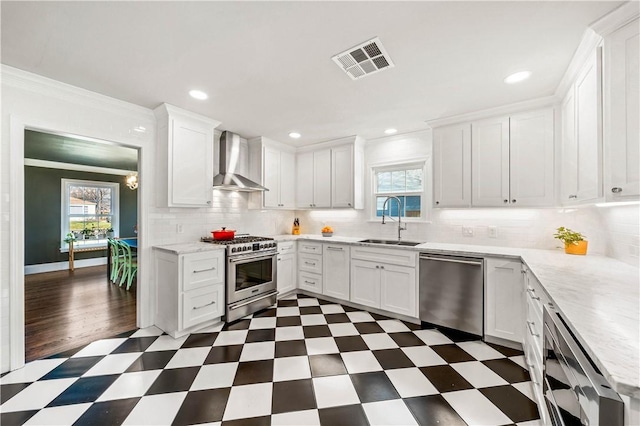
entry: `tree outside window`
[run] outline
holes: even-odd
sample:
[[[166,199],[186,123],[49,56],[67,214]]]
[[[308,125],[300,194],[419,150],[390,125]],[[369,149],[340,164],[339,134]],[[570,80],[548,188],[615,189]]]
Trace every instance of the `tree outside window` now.
[[[424,194],[423,176],[424,172],[424,164],[404,165],[399,165],[376,168],[374,170],[374,196],[376,217],[381,217],[384,201],[390,196],[398,197],[403,204],[400,208],[396,202],[391,202],[387,203],[387,209],[384,215],[398,216],[398,209],[401,208],[400,212],[400,216],[404,218],[423,219],[423,207],[422,203]]]

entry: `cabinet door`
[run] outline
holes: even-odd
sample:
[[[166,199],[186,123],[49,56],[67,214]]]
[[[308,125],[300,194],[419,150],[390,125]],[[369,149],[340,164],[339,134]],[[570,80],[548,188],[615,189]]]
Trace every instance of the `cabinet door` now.
[[[577,180],[576,195],[578,201],[594,200],[602,196],[602,167],[601,163],[602,153],[601,124],[601,111],[599,106],[601,103],[600,54],[599,50],[592,55],[577,79],[575,85],[575,108],[577,156],[576,160],[577,168]]]
[[[606,132],[605,137],[607,152],[607,182],[605,186],[606,200],[621,201],[628,199],[637,199],[640,194],[640,133],[640,107],[639,103],[640,81],[639,64],[640,40],[638,20],[636,19],[605,38],[605,76],[604,103],[605,118],[604,127]]]
[[[471,124],[466,124],[444,127],[435,129],[433,139],[433,175],[434,207],[467,207],[471,205]]]
[[[350,283],[349,276],[350,272],[349,263],[349,247],[344,245],[324,244],[323,251],[323,279],[324,283],[323,290],[323,294],[344,300],[349,300],[349,291]]]
[[[324,149],[313,153],[313,207],[331,207],[331,149]]]
[[[350,301],[363,305],[380,308],[380,269],[378,264],[371,262],[351,259],[351,288]]]
[[[280,203],[281,207],[287,208],[291,209],[295,207],[295,197],[296,173],[295,154],[281,150],[280,155],[280,174],[279,178],[280,188]]]
[[[213,192],[212,188],[213,178],[213,146],[214,140],[213,127],[199,126],[186,120],[172,118],[171,123],[169,163],[170,174],[169,179],[169,206],[207,206],[211,204]]]
[[[578,175],[578,151],[577,142],[575,134],[575,111],[574,92],[572,87],[568,92],[561,104],[562,128],[562,145],[561,162],[562,166],[561,199],[561,204],[568,204],[577,201]]]
[[[479,121],[472,123],[472,206],[501,206],[509,204],[509,117],[500,117]]]
[[[297,155],[296,160],[296,174],[297,178],[296,193],[296,203],[299,208],[308,208],[313,207],[314,197],[313,198],[314,184],[314,152],[305,152]]]
[[[417,317],[416,272],[415,268],[407,267],[401,267],[393,265],[385,264],[380,266],[381,276],[381,308],[388,311],[413,317]]]
[[[297,273],[295,265],[296,261],[296,256],[293,252],[289,254],[282,254],[278,255],[277,270],[277,289],[281,295],[295,289],[296,277]]]
[[[332,180],[331,191],[332,195],[331,200],[331,207],[336,208],[346,207],[345,208],[353,207],[354,203],[354,175],[353,144],[331,149],[332,163],[331,172]]]
[[[272,208],[279,207],[281,203],[280,202],[280,151],[269,147],[263,147],[263,185],[269,190],[263,192],[263,199],[264,207]]]
[[[486,270],[485,287],[486,291],[485,310],[485,334],[515,342],[522,343],[523,335],[523,325],[524,321],[523,314],[524,309],[522,292],[523,288],[521,268],[521,261],[486,258],[485,263]]]
[[[552,108],[513,115],[510,118],[510,146],[509,150],[510,160],[510,192],[509,203],[516,206],[545,206],[554,204],[554,143],[553,112]]]
[[[199,325],[206,321],[221,317],[224,313],[224,285],[220,284],[214,286],[201,288],[182,293],[182,314],[180,318],[180,330]]]

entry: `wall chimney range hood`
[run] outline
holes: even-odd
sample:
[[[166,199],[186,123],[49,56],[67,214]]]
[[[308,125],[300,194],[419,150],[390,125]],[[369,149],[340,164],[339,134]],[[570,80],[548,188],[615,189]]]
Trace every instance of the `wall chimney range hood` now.
[[[248,160],[242,156],[240,136],[231,132],[225,131],[220,135],[219,164],[219,174],[214,177],[213,182],[213,189],[248,192],[263,191],[268,191],[268,189],[261,185],[235,172],[241,169],[240,165]]]

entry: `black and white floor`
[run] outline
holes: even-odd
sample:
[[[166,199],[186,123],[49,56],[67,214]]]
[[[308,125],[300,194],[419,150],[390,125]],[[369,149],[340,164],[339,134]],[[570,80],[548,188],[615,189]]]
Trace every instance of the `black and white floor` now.
[[[478,341],[461,341],[449,332],[430,329],[303,295],[294,295],[274,307],[225,327],[221,326],[176,340],[153,327],[94,342],[82,348],[28,363],[25,368],[4,375],[0,380],[1,425],[90,424],[94,425],[123,424],[310,425],[502,425],[507,424],[536,425],[540,422],[522,352]]]

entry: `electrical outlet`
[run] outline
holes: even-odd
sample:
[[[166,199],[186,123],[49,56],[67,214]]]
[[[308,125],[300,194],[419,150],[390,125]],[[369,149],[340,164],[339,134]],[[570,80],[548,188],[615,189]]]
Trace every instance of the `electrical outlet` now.
[[[463,236],[468,237],[473,237],[474,233],[473,231],[473,227],[467,226],[463,226],[462,228],[462,232]]]
[[[183,233],[183,225],[181,224],[176,224],[176,233],[181,234]]]
[[[488,229],[488,234],[489,238],[497,238],[498,236],[498,231],[496,226],[489,226]]]

